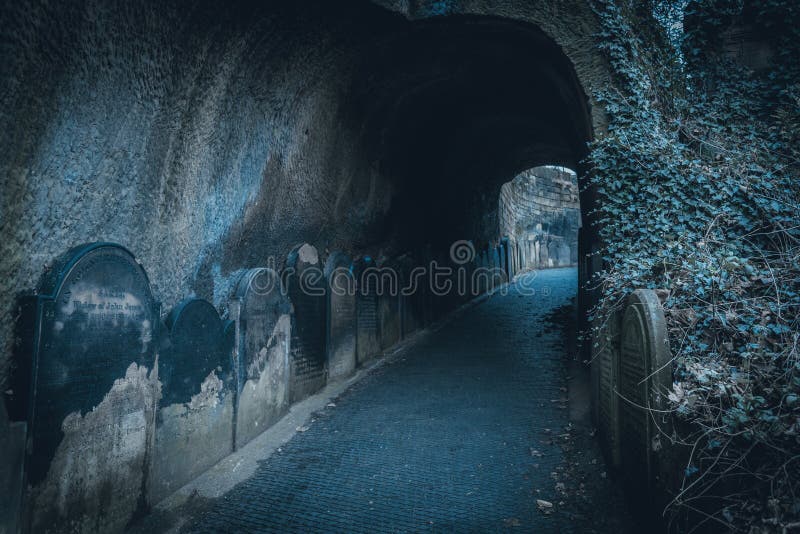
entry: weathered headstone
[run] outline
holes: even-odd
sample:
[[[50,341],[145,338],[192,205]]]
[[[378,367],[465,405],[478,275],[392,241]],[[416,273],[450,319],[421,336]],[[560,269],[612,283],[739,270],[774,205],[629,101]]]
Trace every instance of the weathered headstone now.
[[[151,474],[151,500],[156,504],[231,453],[233,449],[233,426],[235,389],[230,357],[223,344],[223,325],[214,306],[203,299],[189,298],[176,305],[167,316],[162,334],[164,338],[159,356],[159,376],[162,386],[162,395],[156,419],[155,443]]]
[[[439,320],[446,316],[453,308],[453,285],[455,278],[452,274],[448,274],[447,269],[452,269],[452,265],[449,261],[449,255],[440,251],[433,256],[433,262],[435,262],[436,268],[431,274],[431,282],[433,314],[434,320]]]
[[[627,485],[635,492],[643,492],[649,489],[653,482],[653,453],[661,448],[660,441],[664,439],[654,421],[660,420],[666,405],[666,393],[672,388],[672,376],[671,359],[663,310],[655,291],[639,289],[631,294],[622,320],[618,379],[620,430],[620,455],[622,468]]]
[[[477,267],[473,279],[473,283],[476,295],[481,295],[487,292],[490,288],[492,280],[490,260],[489,258],[488,251],[483,249],[477,257]]]
[[[324,274],[316,248],[308,244],[302,244],[294,248],[287,257],[286,286],[293,309],[292,337],[290,354],[291,374],[290,398],[294,403],[316,392],[325,385],[327,376],[326,355],[326,312],[327,304]]]
[[[493,287],[496,288],[506,282],[507,280],[506,274],[501,262],[501,257],[500,246],[492,247],[491,254],[492,254],[491,261],[493,276]]]
[[[597,329],[594,338],[592,375],[594,394],[594,402],[595,418],[598,431],[598,436],[602,446],[611,462],[615,467],[619,467],[619,425],[617,383],[618,375],[620,322],[622,314],[614,309],[606,316],[598,314],[594,324]]]
[[[357,290],[357,361],[360,365],[372,359],[380,353],[377,288],[377,277],[368,276],[369,271],[375,268],[375,263],[370,256],[364,256],[354,263],[354,274],[356,278]]]
[[[341,252],[333,252],[326,261],[324,272],[327,283],[328,306],[327,311],[327,346],[329,379],[336,379],[348,376],[353,372],[356,366],[356,286],[352,262],[349,256]]]
[[[398,273],[400,283],[401,335],[404,338],[413,332],[418,330],[424,325],[425,309],[425,279],[417,274],[422,274],[421,270],[415,273],[414,269],[415,265],[413,260],[410,256],[405,256],[400,260]]]
[[[378,308],[380,343],[381,349],[389,348],[401,340],[401,321],[400,298],[399,292],[400,288],[399,264],[395,261],[389,261],[380,266],[378,288],[379,286]]]
[[[507,260],[507,241],[505,238],[498,247],[500,258],[500,268],[504,271],[506,280],[510,279],[509,273],[510,271],[509,266]]]
[[[291,332],[291,306],[283,290],[280,278],[274,270],[267,268],[256,268],[243,272],[229,306],[231,323],[225,325],[226,344],[233,340],[237,398],[235,418],[234,445],[238,449],[275,423],[288,410],[290,370],[289,356]]]
[[[146,273],[130,252],[117,244],[95,243],[71,249],[45,274],[36,303],[35,334],[33,349],[31,398],[28,417],[30,446],[26,461],[27,482],[30,492],[28,504],[32,531],[117,531],[123,528],[147,499],[145,488],[148,452],[156,404],[157,384],[153,371],[159,308],[153,297]]]

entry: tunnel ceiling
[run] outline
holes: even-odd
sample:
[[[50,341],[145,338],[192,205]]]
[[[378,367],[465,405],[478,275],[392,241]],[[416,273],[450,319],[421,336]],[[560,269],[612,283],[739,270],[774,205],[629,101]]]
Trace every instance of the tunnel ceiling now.
[[[586,98],[564,53],[547,36],[532,26],[492,18],[450,17],[402,24],[372,47],[357,70],[351,97],[355,115],[360,118],[365,144],[382,172],[390,176],[395,184],[396,197],[392,212],[396,231],[405,243],[420,242],[422,234],[437,242],[473,236],[475,223],[487,211],[495,209],[499,187],[518,172],[540,164],[555,163],[574,167],[584,155],[591,131]]]

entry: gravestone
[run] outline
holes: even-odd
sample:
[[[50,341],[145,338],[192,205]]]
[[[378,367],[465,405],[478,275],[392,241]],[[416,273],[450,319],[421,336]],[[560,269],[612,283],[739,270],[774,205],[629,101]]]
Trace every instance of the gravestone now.
[[[356,286],[352,262],[349,256],[341,252],[333,252],[326,261],[324,272],[328,286],[327,291],[328,298],[327,313],[327,354],[329,375],[329,379],[336,379],[348,376],[355,370],[356,364]]]
[[[290,356],[291,370],[290,402],[297,402],[316,392],[325,386],[327,376],[326,355],[326,310],[327,304],[324,274],[316,248],[308,244],[303,244],[296,247],[287,257],[286,286],[293,309],[292,335]]]
[[[378,311],[380,342],[381,349],[389,348],[401,340],[401,321],[400,298],[399,292],[400,286],[399,264],[395,261],[389,261],[380,267],[380,276],[378,284],[379,291],[378,302]]]
[[[356,310],[357,322],[357,363],[361,365],[377,356],[380,352],[378,317],[377,278],[366,275],[375,267],[374,259],[365,255],[354,263],[354,274],[356,278],[357,289]]]
[[[509,266],[507,262],[507,240],[504,240],[498,247],[500,259],[499,265],[501,269],[505,274],[506,281],[510,279],[510,275]]]
[[[36,303],[32,367],[31,398],[28,417],[30,445],[26,461],[27,486],[31,489],[27,507],[32,511],[31,526],[32,531],[116,531],[121,530],[147,500],[145,488],[148,452],[156,405],[157,385],[154,367],[159,306],[154,300],[146,273],[129,251],[115,243],[95,243],[74,248],[59,259],[43,278]]]
[[[431,289],[432,295],[431,300],[433,308],[433,319],[437,321],[446,316],[453,308],[453,284],[456,282],[455,275],[448,275],[445,269],[449,268],[452,269],[452,265],[448,260],[448,256],[441,252],[437,252],[433,257],[433,261],[437,265],[436,270],[431,272]]]
[[[614,467],[619,467],[619,424],[617,387],[618,373],[621,313],[615,310],[610,312],[608,317],[597,314],[594,325],[597,329],[594,350],[592,373],[593,386],[595,398],[594,402],[595,418],[598,431],[598,437],[605,452]]]
[[[425,278],[414,273],[415,264],[411,257],[405,255],[399,263],[400,296],[401,324],[401,336],[404,338],[410,334],[420,329],[424,325],[425,309]]]
[[[626,484],[633,491],[633,495],[644,495],[652,488],[654,471],[653,466],[654,451],[660,449],[659,443],[664,439],[655,423],[663,416],[667,392],[672,389],[672,368],[665,321],[662,307],[654,291],[639,289],[631,294],[622,320],[621,331],[618,379],[619,401],[619,443],[621,464]]]
[[[506,282],[507,280],[504,269],[501,262],[501,257],[500,246],[492,248],[491,252],[492,256],[491,260],[493,276],[493,287],[496,288]]]
[[[490,288],[492,278],[491,271],[490,258],[487,250],[483,249],[478,256],[477,267],[474,277],[474,281],[476,289],[476,293],[479,295],[486,293]]]
[[[151,475],[151,502],[157,503],[211,467],[233,451],[233,427],[235,388],[229,352],[225,352],[222,321],[213,305],[199,298],[189,298],[176,305],[167,316],[162,334],[164,339],[159,356],[159,376],[162,386],[162,395],[156,419],[155,444]]]
[[[280,278],[274,270],[267,268],[257,268],[244,271],[237,284],[234,295],[229,304],[230,321],[225,327],[226,343],[233,343],[236,392],[234,435],[234,447],[238,449],[275,423],[288,410],[290,370],[289,356],[291,335],[291,306],[283,290]]]

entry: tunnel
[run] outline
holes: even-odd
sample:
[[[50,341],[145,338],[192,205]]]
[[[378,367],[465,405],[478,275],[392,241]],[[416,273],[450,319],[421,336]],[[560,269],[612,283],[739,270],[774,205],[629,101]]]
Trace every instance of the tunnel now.
[[[42,1],[26,4],[4,2],[2,19],[2,204],[4,244],[0,267],[4,303],[2,374],[10,425],[27,423],[30,444],[19,463],[23,486],[16,507],[21,532],[156,530],[182,525],[190,531],[263,530],[343,530],[544,528],[558,495],[546,498],[534,481],[561,476],[578,449],[596,447],[589,437],[565,453],[557,436],[573,431],[570,413],[588,414],[589,398],[564,399],[580,369],[578,347],[567,342],[592,299],[577,289],[592,271],[591,189],[584,182],[584,157],[604,120],[591,95],[607,76],[605,62],[586,43],[598,24],[585,2],[524,3],[423,1],[173,2]],[[544,166],[575,169],[571,200],[583,219],[578,248],[553,270],[522,266],[519,244],[501,231],[502,186],[526,171]],[[405,282],[433,260],[454,268],[487,269],[490,274],[470,294],[380,294],[358,281],[359,273],[389,268]],[[341,464],[366,465],[406,492],[367,498],[364,473],[313,471],[318,447],[328,447]],[[234,492],[227,513],[219,492],[186,499],[180,488],[231,467],[234,456],[254,479],[205,484]],[[323,287],[337,268],[363,290],[350,301]],[[316,434],[318,426],[334,432],[306,445],[267,436],[288,429],[299,439]],[[316,271],[319,294],[282,276]],[[609,507],[619,504],[604,478],[590,485]],[[468,479],[486,468],[495,490],[472,488]],[[261,500],[258,484],[271,496],[267,512],[240,505]],[[502,439],[478,445],[507,416]],[[291,419],[328,394],[307,422]],[[468,259],[455,261],[453,243],[468,244]],[[451,423],[459,443],[437,443]],[[411,515],[392,515],[395,505],[374,503],[390,497]],[[501,494],[513,486],[522,493],[500,506]],[[403,454],[418,473],[404,482]],[[347,503],[339,515],[324,507],[337,500]],[[378,367],[351,391],[342,386]],[[291,482],[279,489],[271,482],[283,472]],[[292,501],[305,512],[293,523]],[[395,455],[377,450],[395,442]],[[399,363],[380,364],[392,352]],[[332,420],[324,410],[348,414]],[[486,300],[479,313],[468,306]],[[373,385],[386,374],[388,386]],[[358,388],[371,393],[360,402]]]

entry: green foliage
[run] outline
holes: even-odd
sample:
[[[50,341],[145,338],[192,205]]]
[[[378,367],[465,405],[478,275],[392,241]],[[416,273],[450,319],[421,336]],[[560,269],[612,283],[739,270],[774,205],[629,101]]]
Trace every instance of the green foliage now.
[[[800,358],[798,352],[800,296],[800,70],[799,55],[800,3],[769,0],[752,7],[728,0],[693,2],[687,9],[688,30],[682,47],[687,61],[682,63],[675,47],[652,47],[632,27],[643,22],[632,19],[624,4],[608,0],[596,0],[595,9],[603,28],[599,39],[615,74],[614,87],[597,98],[604,104],[610,121],[608,134],[592,145],[590,186],[596,192],[597,208],[592,215],[602,237],[604,268],[597,279],[603,299],[595,313],[603,314],[620,305],[627,293],[638,287],[669,289],[665,303],[676,370],[676,386],[671,398],[677,416],[690,423],[688,435],[668,437],[691,447],[691,457],[685,470],[683,487],[669,507],[672,512],[696,508],[702,499],[706,521],[731,530],[750,523],[767,532],[800,521]],[[721,31],[744,16],[751,27],[762,32],[774,53],[774,69],[754,73],[720,54]]]

